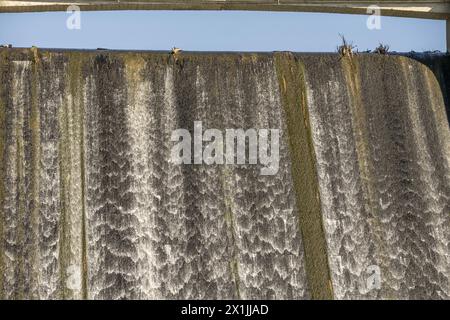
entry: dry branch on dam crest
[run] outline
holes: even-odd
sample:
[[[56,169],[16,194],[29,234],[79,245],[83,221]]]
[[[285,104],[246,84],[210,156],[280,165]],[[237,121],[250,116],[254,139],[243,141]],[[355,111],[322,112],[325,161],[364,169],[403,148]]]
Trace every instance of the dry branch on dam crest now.
[[[0,48],[0,298],[13,299],[372,299],[450,299],[450,134],[445,108],[448,104],[447,77],[442,68],[448,68],[448,55],[414,57],[426,64],[401,56],[362,54],[342,57],[336,54],[179,53],[132,52],[49,50]],[[183,127],[191,133],[195,121],[202,121],[204,128],[229,129],[279,129],[279,170],[273,175],[260,175],[261,164],[181,165],[170,162],[172,131]]]

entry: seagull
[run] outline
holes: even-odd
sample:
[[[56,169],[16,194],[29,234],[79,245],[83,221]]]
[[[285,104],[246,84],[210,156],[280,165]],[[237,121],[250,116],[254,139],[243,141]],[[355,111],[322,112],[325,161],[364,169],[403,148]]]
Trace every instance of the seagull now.
[[[171,55],[172,54],[174,55],[179,53],[183,50],[179,49],[181,48],[173,47],[171,51]]]

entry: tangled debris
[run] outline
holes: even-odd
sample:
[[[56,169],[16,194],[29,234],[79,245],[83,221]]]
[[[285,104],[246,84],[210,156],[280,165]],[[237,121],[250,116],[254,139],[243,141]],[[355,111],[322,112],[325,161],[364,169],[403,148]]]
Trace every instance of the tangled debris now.
[[[389,49],[390,49],[389,45],[385,45],[381,43],[380,43],[378,47],[372,52],[374,53],[383,55],[387,55],[389,53]]]
[[[171,54],[174,55],[180,53],[181,53],[182,50],[180,48],[174,47],[173,47],[171,51]]]
[[[354,50],[356,47],[351,43],[347,42],[347,41],[343,35],[340,35],[340,36],[342,40],[342,44],[339,46],[337,48],[338,53],[342,56],[340,57],[353,57],[355,54]]]

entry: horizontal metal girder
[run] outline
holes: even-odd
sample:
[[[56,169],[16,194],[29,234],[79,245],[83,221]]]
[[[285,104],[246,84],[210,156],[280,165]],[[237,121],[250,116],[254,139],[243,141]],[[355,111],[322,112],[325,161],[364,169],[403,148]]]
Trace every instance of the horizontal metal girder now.
[[[58,0],[49,0],[45,1],[35,0],[22,1],[18,0],[0,0],[0,12],[28,12],[51,11],[65,11],[70,4],[79,6],[81,10],[89,11],[112,10],[244,10],[269,11],[314,12],[360,14],[368,14],[367,9],[373,5],[378,5],[381,9],[381,15],[392,16],[437,19],[450,19],[450,0],[419,1],[415,0],[393,1],[336,1],[314,0],[225,0],[161,0],[157,1],[151,0],[78,0],[74,1]]]

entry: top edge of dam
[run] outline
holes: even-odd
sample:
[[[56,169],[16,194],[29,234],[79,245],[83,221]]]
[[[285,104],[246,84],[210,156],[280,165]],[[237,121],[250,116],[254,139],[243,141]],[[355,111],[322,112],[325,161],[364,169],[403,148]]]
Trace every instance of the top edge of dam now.
[[[123,53],[147,53],[164,54],[171,53],[171,49],[119,49],[102,47],[94,48],[75,48],[53,47],[40,47],[36,46],[26,47],[18,47],[9,45],[11,47],[0,46],[0,51],[7,50],[18,51],[36,49],[41,51],[58,52],[82,52],[91,53],[100,52]],[[252,54],[271,55],[275,53],[291,53],[297,55],[338,55],[338,51],[305,51],[283,50],[273,50],[269,51],[259,50],[185,50],[181,48],[180,55],[185,54],[196,54],[200,55],[205,54]],[[437,50],[431,51],[390,51],[385,54],[380,54],[373,51],[363,50],[365,51],[354,51],[354,55],[384,55],[388,56],[397,55],[424,55],[449,56],[450,52],[446,52]]]
[[[65,48],[26,47],[0,47],[0,52],[25,53],[35,48],[41,52],[56,53],[75,53],[98,54],[117,54],[121,55],[126,54],[143,54],[166,55],[172,55],[171,50],[151,50],[129,49],[119,49],[99,48],[95,49]],[[337,52],[292,51],[288,50],[258,51],[213,51],[191,50],[183,50],[176,55],[180,57],[197,56],[222,56],[226,55],[237,56],[249,56],[254,55],[271,57],[275,54],[288,53],[298,56],[311,56],[324,57],[337,56],[341,55]],[[362,51],[360,52],[354,52],[354,56],[376,56],[381,57],[386,56],[393,57],[400,56],[410,58],[420,61],[423,58],[437,57],[442,58],[446,58],[450,57],[450,52],[433,51],[415,52],[417,51],[401,52],[393,51],[385,54],[381,54],[374,52]]]

